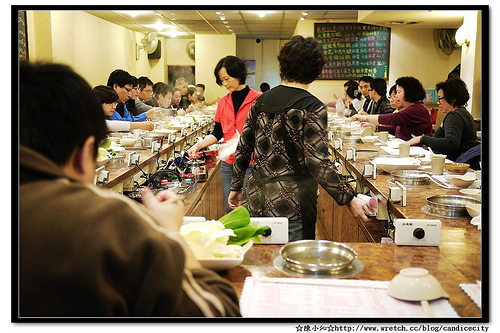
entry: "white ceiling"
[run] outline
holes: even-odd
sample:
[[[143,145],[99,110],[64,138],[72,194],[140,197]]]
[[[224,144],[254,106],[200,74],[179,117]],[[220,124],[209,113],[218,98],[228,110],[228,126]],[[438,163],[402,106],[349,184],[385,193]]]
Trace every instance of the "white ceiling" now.
[[[235,34],[238,38],[287,39],[291,38],[299,19],[303,17],[307,20],[344,23],[349,22],[356,22],[391,27],[404,27],[410,29],[456,29],[462,25],[464,12],[457,10],[403,10],[358,11],[354,10],[282,10],[266,11],[265,17],[260,17],[255,11],[245,10],[226,10],[222,8],[219,12],[224,14],[217,14],[215,10],[197,10],[195,6],[192,10],[148,10],[134,16],[132,10],[120,11],[107,10],[103,11],[87,11],[88,13],[131,30],[145,34],[151,31],[156,31],[158,35],[171,38],[167,33],[173,29],[180,34],[175,38],[193,38],[197,34]],[[159,23],[165,24],[163,28],[155,27]],[[220,20],[221,15],[225,17],[225,21]]]

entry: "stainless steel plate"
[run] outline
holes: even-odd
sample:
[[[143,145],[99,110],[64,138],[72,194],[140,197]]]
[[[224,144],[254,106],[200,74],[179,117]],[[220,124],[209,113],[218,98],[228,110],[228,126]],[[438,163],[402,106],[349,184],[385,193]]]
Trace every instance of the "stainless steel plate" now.
[[[427,200],[430,213],[440,216],[445,217],[470,217],[466,209],[466,204],[480,204],[481,202],[475,199],[469,197],[458,195],[438,195],[436,196],[428,197]]]
[[[349,266],[344,269],[338,271],[334,274],[323,274],[315,272],[303,273],[291,270],[288,268],[285,261],[281,255],[278,255],[273,262],[274,267],[279,271],[283,273],[297,277],[308,278],[330,278],[337,279],[351,277],[357,274],[362,271],[364,267],[363,263],[359,259],[355,259]]]
[[[398,181],[404,185],[426,185],[430,184],[429,173],[423,171],[415,170],[398,170],[390,172],[391,174],[393,181]]]
[[[338,271],[344,269],[352,264],[357,255],[356,251],[345,244],[322,240],[303,240],[294,242],[287,244],[280,249],[280,254],[283,258],[288,269],[301,273],[307,273],[334,274]]]

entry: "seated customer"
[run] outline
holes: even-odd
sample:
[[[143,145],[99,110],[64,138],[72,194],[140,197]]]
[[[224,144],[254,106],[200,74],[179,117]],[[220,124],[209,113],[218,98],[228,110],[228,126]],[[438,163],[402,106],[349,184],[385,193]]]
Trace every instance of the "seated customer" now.
[[[119,121],[109,120],[109,117],[112,116],[115,111],[117,103],[118,96],[115,90],[107,86],[101,85],[94,87],[93,92],[98,101],[100,102],[105,115],[106,123],[109,131],[130,131],[134,129],[139,129],[146,130],[150,131],[154,129],[154,124],[148,121],[138,122]]]
[[[362,96],[361,92],[358,90],[359,86],[357,82],[353,80],[349,80],[344,83],[344,98],[339,98],[335,93],[334,97],[338,98],[337,99],[335,106],[336,111],[339,116],[346,116],[350,117],[362,111],[362,104],[361,100]]]
[[[370,97],[374,104],[371,110],[371,114],[389,114],[394,112],[394,111],[389,100],[386,96],[387,92],[387,85],[385,80],[381,78],[374,78],[370,84]]]
[[[375,125],[379,126],[377,131],[386,130],[393,132],[396,137],[405,140],[410,140],[413,135],[432,135],[432,126],[429,111],[423,102],[422,102],[426,95],[425,90],[418,79],[411,77],[401,77],[396,80],[397,90],[397,97],[401,102],[404,109],[397,113],[376,115],[356,115],[351,118],[355,121],[363,121],[368,123],[367,126]]]
[[[183,108],[181,102],[182,104],[182,95],[180,89],[176,88],[174,88],[174,91],[172,97],[172,101],[171,108],[175,110],[182,110]]]
[[[144,206],[117,193],[100,189],[93,184],[98,143],[107,136],[102,108],[86,81],[65,65],[20,63],[20,128],[19,245],[19,279],[18,312],[21,317],[78,317],[213,316],[240,316],[238,298],[231,284],[213,271],[203,269],[179,234],[185,207],[172,191],[164,191],[155,196],[150,190],[143,190]],[[48,103],[38,103],[44,96],[51,96]]]
[[[408,140],[411,145],[422,144],[431,148],[436,153],[447,155],[448,159],[455,161],[460,155],[478,144],[475,121],[469,111],[465,110],[465,106],[470,97],[465,83],[460,78],[453,78],[441,83],[436,84],[436,90],[438,94],[438,103],[441,107],[442,112],[445,116],[441,125],[436,131],[434,137],[422,135]]]
[[[139,91],[137,97],[135,100],[135,107],[137,110],[138,114],[145,112],[154,107],[149,105],[146,103],[152,99],[153,91],[153,83],[148,77],[142,76],[138,78]]]
[[[389,93],[389,98],[390,104],[394,111],[392,112],[399,112],[402,108],[402,104],[396,95],[397,93],[396,91],[397,85],[395,84],[390,88]]]
[[[198,103],[196,87],[192,86],[194,87],[188,87],[187,94],[186,92],[187,100],[187,104],[186,111],[189,112],[194,111],[201,108],[201,106],[199,102]]]
[[[127,109],[130,113],[132,116],[136,116],[141,112],[138,112],[135,101],[138,97],[140,91],[138,79],[134,76],[132,76],[133,83],[132,84],[132,88],[130,92],[128,94],[128,98],[126,102],[125,103]]]
[[[112,120],[129,121],[133,122],[138,121],[144,121],[148,118],[152,118],[157,116],[160,111],[156,109],[152,109],[146,112],[140,114],[136,116],[132,116],[124,103],[130,98],[128,93],[132,91],[133,77],[127,72],[121,69],[117,69],[111,73],[108,79],[107,86],[111,87],[117,92],[118,96],[116,111],[114,113],[110,118]]]

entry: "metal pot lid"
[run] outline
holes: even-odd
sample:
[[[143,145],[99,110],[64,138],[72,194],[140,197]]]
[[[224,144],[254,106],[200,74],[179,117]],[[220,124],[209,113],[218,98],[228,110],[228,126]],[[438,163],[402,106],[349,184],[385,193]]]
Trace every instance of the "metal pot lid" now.
[[[459,195],[438,195],[426,198],[426,199],[430,206],[436,206],[440,207],[453,209],[460,208],[465,208],[467,204],[480,204],[481,202],[477,200],[470,197]]]

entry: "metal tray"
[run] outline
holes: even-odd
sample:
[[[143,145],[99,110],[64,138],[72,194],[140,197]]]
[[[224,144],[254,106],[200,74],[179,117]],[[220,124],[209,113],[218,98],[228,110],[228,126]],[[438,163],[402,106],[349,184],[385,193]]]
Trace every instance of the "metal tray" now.
[[[345,244],[322,240],[303,240],[294,242],[287,244],[280,249],[280,254],[283,258],[285,262],[285,266],[289,269],[296,272],[303,273],[330,274],[336,274],[340,271],[349,267],[357,257],[355,250]]]
[[[429,185],[430,183],[429,173],[424,171],[414,170],[397,170],[390,173],[392,177],[393,181],[398,181],[404,185]]]
[[[475,199],[469,197],[458,195],[437,195],[435,196],[429,197],[426,199],[428,203],[430,213],[440,216],[447,217],[470,217],[465,207],[469,204],[480,204],[481,202]]]

